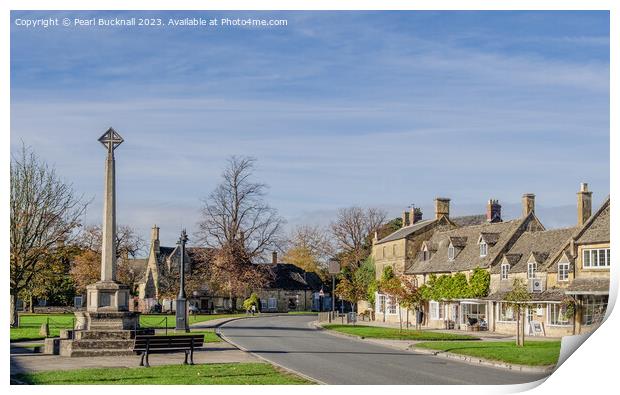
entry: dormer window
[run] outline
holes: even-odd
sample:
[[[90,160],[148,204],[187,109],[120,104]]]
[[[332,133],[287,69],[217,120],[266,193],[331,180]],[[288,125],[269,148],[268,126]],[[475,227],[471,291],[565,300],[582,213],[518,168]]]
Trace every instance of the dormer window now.
[[[508,279],[508,275],[510,268],[510,264],[506,263],[505,263],[501,265],[501,280],[506,280]]]
[[[427,247],[425,246],[422,253],[422,260],[425,261],[429,260],[430,259],[430,255]]]
[[[528,279],[532,279],[536,278],[536,272],[537,264],[534,262],[529,262],[528,264],[527,277]]]
[[[484,257],[487,256],[488,252],[488,246],[486,242],[485,241],[481,241],[479,246],[480,250],[480,257]]]
[[[451,243],[450,246],[448,248],[448,260],[452,261],[453,259],[454,261],[455,253],[455,249],[453,245]]]

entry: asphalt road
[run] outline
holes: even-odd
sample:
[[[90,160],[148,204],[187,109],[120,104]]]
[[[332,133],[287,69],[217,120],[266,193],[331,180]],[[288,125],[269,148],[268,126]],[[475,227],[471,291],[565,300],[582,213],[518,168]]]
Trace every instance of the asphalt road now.
[[[271,316],[251,319],[234,321],[224,324],[220,329],[223,336],[234,344],[265,359],[303,374],[320,382],[329,384],[514,384],[536,381],[547,375],[538,373],[524,373],[448,360],[430,355],[412,353],[355,339],[332,335],[311,325],[316,316]]]

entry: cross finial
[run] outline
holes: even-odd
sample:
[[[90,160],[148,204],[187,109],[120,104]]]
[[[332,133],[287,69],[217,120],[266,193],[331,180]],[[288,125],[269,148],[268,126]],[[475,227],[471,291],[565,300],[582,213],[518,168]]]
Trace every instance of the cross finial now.
[[[122,137],[111,127],[97,140],[105,146],[108,152],[112,153],[116,147],[117,147],[124,141]]]

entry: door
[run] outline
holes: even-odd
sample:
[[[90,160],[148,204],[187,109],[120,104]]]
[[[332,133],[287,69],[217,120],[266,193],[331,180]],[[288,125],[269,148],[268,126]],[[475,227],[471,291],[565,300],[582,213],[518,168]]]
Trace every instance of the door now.
[[[535,320],[535,316],[536,308],[535,306],[528,306],[526,309],[525,332],[529,335],[534,335],[531,331],[531,324],[530,326],[531,321]]]

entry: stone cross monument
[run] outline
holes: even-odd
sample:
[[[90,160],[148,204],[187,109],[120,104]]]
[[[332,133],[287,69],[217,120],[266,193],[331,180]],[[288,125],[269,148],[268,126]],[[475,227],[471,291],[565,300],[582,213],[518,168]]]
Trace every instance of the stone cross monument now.
[[[73,330],[61,332],[60,339],[46,339],[46,352],[55,353],[57,348],[60,355],[75,357],[79,356],[126,355],[132,355],[133,339],[137,333],[153,332],[139,329],[139,313],[129,311],[130,286],[119,284],[116,280],[116,266],[117,256],[116,252],[115,169],[114,150],[123,142],[122,138],[113,128],[109,128],[99,139],[107,151],[105,166],[102,236],[101,269],[101,280],[87,286],[87,302],[86,311],[75,311],[76,324]]]
[[[101,272],[101,280],[87,287],[87,312],[113,312],[128,311],[129,295],[129,287],[116,283],[116,226],[115,165],[114,150],[123,142],[122,138],[113,128],[109,128],[98,140],[107,149],[107,156],[105,164],[105,172],[102,237]]]

